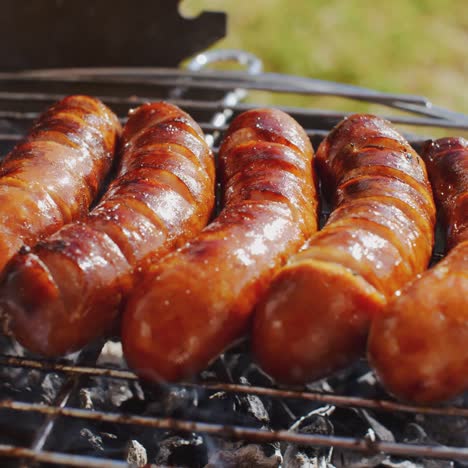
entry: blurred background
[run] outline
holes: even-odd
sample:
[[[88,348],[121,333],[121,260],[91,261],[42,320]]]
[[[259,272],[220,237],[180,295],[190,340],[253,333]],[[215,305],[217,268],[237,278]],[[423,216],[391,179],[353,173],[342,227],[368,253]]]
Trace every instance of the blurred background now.
[[[468,0],[394,0],[381,2],[370,0],[184,0],[180,8],[184,14],[192,16],[203,10],[224,11],[228,13],[228,37],[216,44],[215,48],[239,48],[254,53],[263,60],[265,71],[288,73],[364,86],[388,92],[424,95],[437,105],[468,113]],[[251,100],[264,103],[337,108],[329,98],[279,96],[273,99],[260,93],[249,96]],[[349,101],[339,103],[342,110],[369,110],[366,105]]]

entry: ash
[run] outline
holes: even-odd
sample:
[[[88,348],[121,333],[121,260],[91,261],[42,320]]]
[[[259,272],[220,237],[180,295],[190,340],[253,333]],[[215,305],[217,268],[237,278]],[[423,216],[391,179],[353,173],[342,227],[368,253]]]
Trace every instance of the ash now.
[[[441,445],[468,446],[468,419],[459,417],[432,416],[331,406],[318,402],[257,396],[250,394],[208,390],[204,385],[222,382],[253,386],[273,387],[275,383],[250,360],[246,342],[242,343],[226,353],[197,377],[197,385],[148,385],[135,380],[59,373],[5,366],[1,368],[0,390],[2,398],[116,413],[179,419],[262,429],[270,431],[286,429],[301,433],[366,438],[372,441],[381,441]],[[53,420],[52,428],[38,449],[123,461],[134,467],[159,466],[222,468],[228,467],[347,468],[460,468],[468,465],[459,462],[414,458],[410,459],[377,453],[371,455],[330,448],[303,446],[282,442],[260,444],[200,434],[154,429],[145,427],[59,417]],[[330,392],[342,395],[381,399],[388,399],[364,361],[326,380],[309,385],[308,390]],[[32,413],[18,413],[11,410],[0,410],[0,443],[30,448],[47,423],[43,416]],[[65,361],[72,364],[126,369],[120,342],[109,341],[78,355],[71,356]],[[4,337],[0,337],[0,349],[3,355],[29,356],[20,346]],[[20,466],[18,460],[2,460],[1,467]],[[462,398],[455,404],[462,406],[468,403]],[[40,467],[53,465],[36,464]]]

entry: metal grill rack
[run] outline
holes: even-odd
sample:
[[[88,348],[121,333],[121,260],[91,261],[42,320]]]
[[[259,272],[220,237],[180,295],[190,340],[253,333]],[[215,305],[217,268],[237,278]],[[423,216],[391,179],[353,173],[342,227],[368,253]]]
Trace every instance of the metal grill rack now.
[[[208,140],[215,150],[231,118],[241,112],[257,106],[240,102],[249,90],[316,96],[332,96],[380,105],[383,115],[398,125],[424,130],[430,137],[432,129],[445,129],[448,136],[468,132],[468,116],[437,107],[423,97],[380,93],[369,89],[304,78],[261,72],[261,64],[248,54],[230,52],[225,55],[216,52],[214,56],[200,54],[187,69],[89,69],[36,71],[0,74],[0,153],[5,154],[23,135],[40,112],[51,103],[71,93],[88,93],[99,97],[116,111],[124,121],[129,108],[151,100],[166,99],[180,106],[194,117],[208,135]],[[60,423],[73,420],[84,426],[91,421],[115,424],[123,431],[128,427],[163,429],[185,433],[198,433],[235,440],[239,439],[257,443],[294,443],[302,446],[331,447],[372,454],[380,452],[416,458],[468,461],[468,448],[442,445],[382,441],[368,433],[365,437],[349,437],[298,432],[286,429],[270,430],[249,426],[190,420],[183,417],[156,417],[129,412],[96,410],[74,404],[86,379],[95,378],[116,382],[137,383],[137,377],[123,366],[100,365],[102,342],[66,360],[52,361],[30,357],[21,349],[5,341],[0,356],[3,383],[11,377],[10,394],[0,396],[0,456],[10,466],[83,466],[101,468],[117,468],[129,466],[123,458],[80,455],[59,447],[50,447],[50,437]],[[419,407],[398,403],[390,399],[374,399],[362,395],[338,394],[315,390],[302,391],[281,389],[272,385],[254,386],[227,379],[227,381],[178,384],[173,388],[200,389],[211,394],[220,393],[246,395],[344,408],[361,408],[372,411],[468,419],[468,406]],[[281,107],[302,124],[316,147],[323,137],[347,113],[310,108]],[[41,395],[45,378],[57,378],[60,382],[56,393],[46,402],[40,398],[24,399],[20,390],[12,387],[18,385],[18,376],[29,372],[38,374],[30,394]],[[201,69],[209,62],[233,58],[248,68],[248,72],[214,71]],[[21,419],[27,420],[27,436],[24,443],[11,442],[8,432]],[[410,141],[417,149],[425,138],[415,134],[407,134]],[[434,259],[439,259],[443,252],[439,242]]]

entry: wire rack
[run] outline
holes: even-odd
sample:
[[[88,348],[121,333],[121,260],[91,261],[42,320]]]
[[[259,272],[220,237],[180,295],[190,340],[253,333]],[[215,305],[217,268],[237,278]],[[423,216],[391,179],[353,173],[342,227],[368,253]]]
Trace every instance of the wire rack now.
[[[3,155],[21,138],[41,111],[53,102],[71,93],[88,93],[99,97],[114,109],[124,121],[129,108],[151,100],[166,99],[182,107],[198,121],[215,151],[231,118],[241,112],[257,106],[242,101],[250,89],[293,95],[338,97],[381,106],[381,115],[398,125],[431,135],[431,129],[444,129],[447,135],[468,132],[468,116],[437,107],[423,97],[383,93],[363,88],[305,78],[261,72],[261,62],[247,53],[228,51],[198,55],[186,69],[90,69],[33,71],[0,74],[0,150]],[[33,414],[37,417],[31,427],[28,442],[22,445],[6,443],[0,436],[0,458],[17,461],[17,466],[53,465],[117,468],[130,466],[125,460],[71,454],[64,451],[46,449],[48,440],[58,421],[63,418],[86,422],[99,421],[122,426],[134,426],[213,435],[235,440],[258,442],[280,442],[319,447],[334,447],[373,454],[380,452],[410,457],[468,461],[468,448],[381,441],[371,437],[345,437],[295,432],[288,430],[271,430],[175,418],[153,417],[136,414],[85,409],[69,404],[79,392],[84,379],[92,377],[129,382],[137,381],[137,377],[124,367],[109,367],[97,364],[103,346],[94,345],[68,361],[51,361],[18,354],[0,354],[0,367],[36,371],[42,376],[37,382],[37,393],[41,392],[41,380],[52,374],[62,376],[59,391],[50,403],[30,402],[11,398],[0,400],[0,413],[8,411],[12,421]],[[341,395],[319,391],[300,391],[269,386],[249,386],[238,383],[178,383],[181,388],[202,388],[207,391],[246,394],[279,399],[313,402],[340,407],[462,418],[468,418],[468,408],[448,406],[440,407],[418,407],[399,403],[389,399],[377,400],[359,396]],[[339,111],[312,108],[284,107],[278,106],[292,115],[303,125],[315,146],[331,128],[347,114]],[[244,66],[247,71],[218,71],[205,69],[208,64],[226,60],[233,60]],[[426,138],[416,133],[405,133],[416,149]],[[442,256],[442,244],[438,243],[434,255],[435,261]]]

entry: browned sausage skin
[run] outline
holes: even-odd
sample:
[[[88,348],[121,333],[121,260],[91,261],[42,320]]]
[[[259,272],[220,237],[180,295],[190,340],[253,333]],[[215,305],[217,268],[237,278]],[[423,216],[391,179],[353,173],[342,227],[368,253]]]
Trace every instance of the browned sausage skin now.
[[[127,362],[143,377],[150,380],[177,380],[191,375],[199,371],[236,339],[246,332],[252,310],[268,286],[270,279],[291,253],[296,252],[306,239],[317,227],[317,199],[312,169],[313,150],[305,132],[292,118],[277,110],[253,110],[238,116],[231,125],[220,151],[220,169],[224,190],[225,207],[217,219],[181,249],[171,254],[155,267],[148,278],[130,300],[123,315],[122,337]]]
[[[436,201],[447,230],[447,245],[449,252],[446,258],[411,284],[392,300],[383,314],[375,319],[372,325],[368,346],[368,353],[370,361],[387,390],[402,399],[422,403],[434,403],[448,399],[468,389],[468,177],[468,142],[461,138],[445,138],[432,142],[428,142],[423,149],[423,156],[426,162]]]
[[[136,273],[194,235],[207,223],[214,204],[214,161],[200,128],[185,112],[167,103],[145,104],[132,113],[122,136],[123,148],[118,174],[101,201],[83,221],[68,225],[27,253],[21,253],[13,259],[7,270],[6,278],[0,288],[0,309],[9,317],[9,327],[19,342],[32,351],[49,356],[56,356],[75,351],[110,329],[113,325],[123,299],[134,284]]]
[[[50,108],[38,119],[25,139],[10,152],[0,166],[0,271],[23,244],[29,246],[56,231],[65,224],[84,215],[95,198],[101,185],[111,166],[117,142],[121,129],[118,119],[105,105],[95,98],[77,95],[67,97]]]
[[[255,356],[264,369],[279,381],[298,384],[320,378],[348,364],[364,353],[370,319],[382,311],[388,298],[408,281],[426,268],[432,251],[435,209],[424,163],[406,141],[386,121],[372,115],[353,115],[336,126],[319,147],[316,160],[323,184],[332,201],[333,211],[325,227],[310,239],[305,249],[291,259],[275,278],[269,291],[256,310],[252,335],[252,345]]]

